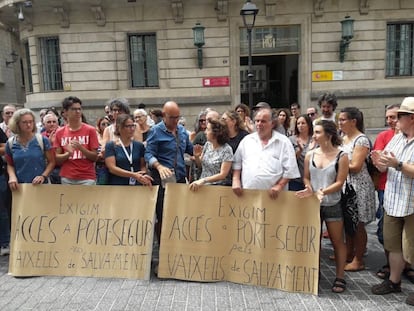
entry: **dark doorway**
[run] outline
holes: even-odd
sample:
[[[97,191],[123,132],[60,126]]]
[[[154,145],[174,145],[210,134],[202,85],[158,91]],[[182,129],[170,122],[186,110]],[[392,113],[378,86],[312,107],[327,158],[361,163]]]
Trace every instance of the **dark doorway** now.
[[[261,101],[268,102],[273,108],[282,107],[289,107],[291,103],[298,101],[298,54],[290,55],[252,56],[252,69],[254,76],[252,81],[253,99],[253,105]],[[248,81],[247,77],[248,69],[248,57],[240,57],[240,64],[241,86],[241,102],[248,105]]]

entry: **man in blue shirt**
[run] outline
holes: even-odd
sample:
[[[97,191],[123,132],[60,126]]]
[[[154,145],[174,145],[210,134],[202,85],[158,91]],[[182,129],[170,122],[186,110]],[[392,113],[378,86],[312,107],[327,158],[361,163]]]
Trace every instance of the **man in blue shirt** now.
[[[186,130],[183,126],[178,124],[180,116],[180,110],[177,103],[168,100],[163,107],[163,121],[155,125],[150,130],[146,142],[145,160],[151,170],[152,176],[156,185],[160,185],[158,194],[156,210],[158,222],[156,226],[156,230],[159,241],[161,236],[162,217],[164,194],[164,187],[165,182],[171,182],[186,183],[186,167],[184,157],[185,153],[193,155],[193,146],[189,140],[189,136]]]

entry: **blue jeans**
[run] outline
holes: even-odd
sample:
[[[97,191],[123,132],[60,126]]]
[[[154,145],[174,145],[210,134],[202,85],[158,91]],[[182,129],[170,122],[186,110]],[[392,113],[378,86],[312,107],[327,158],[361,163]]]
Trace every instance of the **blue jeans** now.
[[[10,240],[10,217],[9,219],[10,211],[9,212],[10,204],[10,193],[8,187],[7,178],[4,174],[0,176],[0,246],[5,246],[9,244]]]

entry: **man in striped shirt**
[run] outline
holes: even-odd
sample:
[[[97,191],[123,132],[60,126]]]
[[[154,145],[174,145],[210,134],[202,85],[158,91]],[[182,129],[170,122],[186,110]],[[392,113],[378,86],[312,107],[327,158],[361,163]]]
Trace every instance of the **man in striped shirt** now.
[[[385,279],[382,283],[372,287],[372,294],[382,295],[397,292],[401,292],[401,274],[405,266],[405,262],[414,263],[414,97],[407,97],[403,101],[398,112],[398,118],[400,133],[394,136],[383,151],[374,151],[372,157],[375,165],[382,171],[387,171],[387,179],[384,196],[384,210],[385,210],[383,231],[384,241],[384,248],[389,252],[390,274],[389,279]],[[414,293],[411,293],[406,300],[407,304],[414,305]]]

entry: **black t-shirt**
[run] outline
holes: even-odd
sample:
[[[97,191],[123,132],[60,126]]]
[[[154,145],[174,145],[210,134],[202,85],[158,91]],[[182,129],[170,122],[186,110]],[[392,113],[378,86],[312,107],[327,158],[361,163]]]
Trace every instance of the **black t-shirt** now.
[[[7,137],[3,130],[0,127],[0,144],[7,143],[8,138]],[[3,159],[0,155],[0,170],[2,169],[3,165]],[[1,175],[1,171],[0,173]]]

